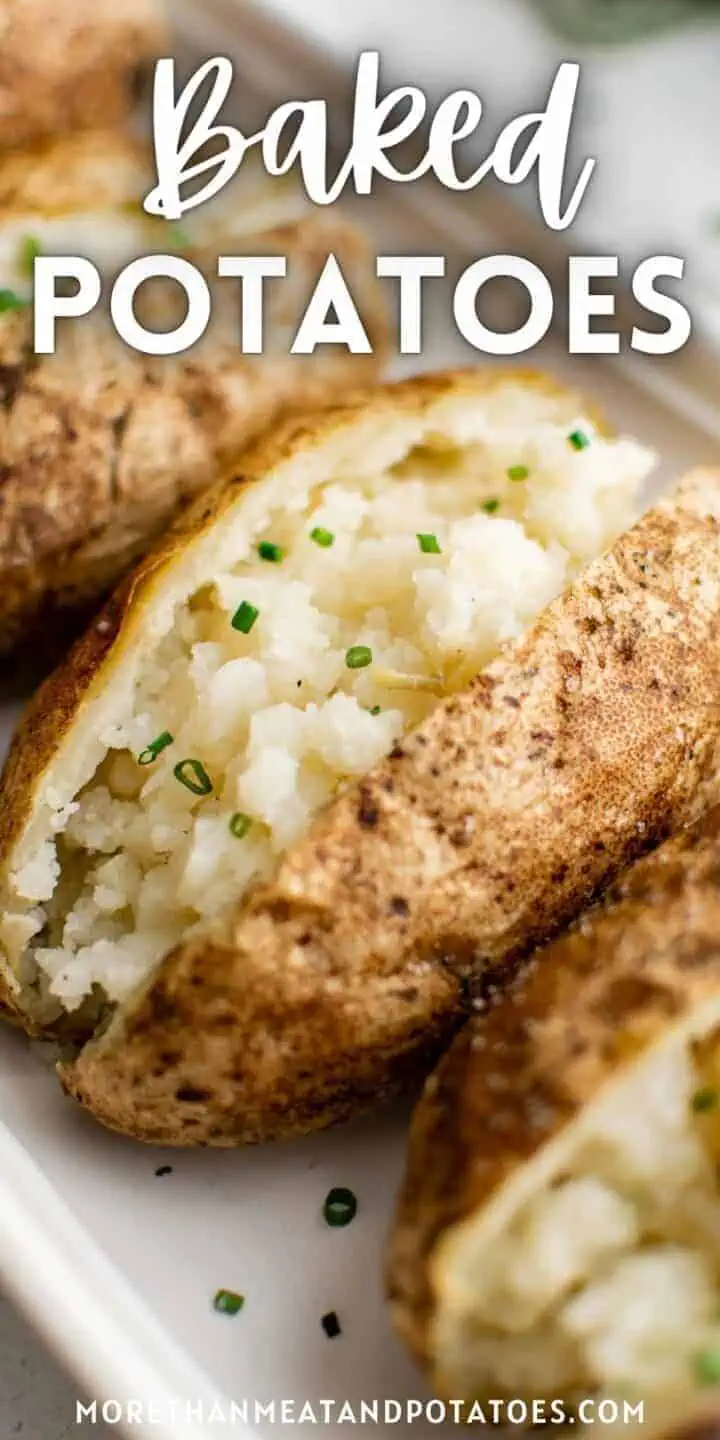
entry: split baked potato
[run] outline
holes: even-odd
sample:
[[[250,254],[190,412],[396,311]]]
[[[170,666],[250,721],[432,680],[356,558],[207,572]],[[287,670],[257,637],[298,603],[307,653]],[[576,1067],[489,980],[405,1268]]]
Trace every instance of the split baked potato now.
[[[209,485],[247,442],[285,410],[324,403],[376,376],[385,354],[384,308],[365,242],[341,216],[313,215],[292,185],[242,175],[222,199],[192,213],[182,229],[147,217],[140,206],[153,174],[148,150],[118,131],[76,134],[0,161],[0,658],[12,653],[21,668],[58,649],[67,630],[79,630],[78,618],[128,570],[186,501]],[[212,322],[202,342],[178,357],[151,359],[129,348],[114,335],[104,306],[89,316],[59,323],[56,354],[34,355],[30,301],[34,253],[72,253],[90,257],[108,277],[136,254],[179,249],[213,274],[217,253],[278,253],[288,256],[288,279],[267,284],[265,354],[245,358],[240,352],[239,282],[218,281]],[[329,345],[310,357],[289,357],[289,339],[329,252],[341,259],[374,343],[374,355],[354,357]],[[181,298],[176,286],[160,281],[144,285],[137,300],[151,328],[165,329]]]
[[[163,52],[167,40],[163,0],[52,0],[0,0],[0,149],[10,149],[77,128],[110,127],[125,120],[132,101],[135,79],[140,69]]]
[[[719,748],[720,474],[699,472],[606,550],[632,517],[652,459],[641,445],[600,435],[578,397],[539,377],[478,371],[420,378],[380,389],[258,442],[236,473],[189,509],[166,541],[120,589],[61,669],[41,688],[13,744],[0,795],[0,947],[9,1009],[33,1033],[61,1033],[79,1048],[61,1070],[62,1084],[103,1122],[147,1141],[227,1145],[307,1131],[375,1105],[427,1067],[459,1022],[477,984],[508,977],[516,960],[572,916],[618,867],[716,796]]]
[[[642,1400],[647,1425],[689,1415],[720,1375],[720,810],[715,809],[638,862],[576,926],[534,957],[522,979],[460,1033],[427,1085],[412,1121],[409,1160],[390,1247],[389,1288],[395,1322],[441,1394],[473,1400],[495,1396],[576,1398],[593,1395]]]

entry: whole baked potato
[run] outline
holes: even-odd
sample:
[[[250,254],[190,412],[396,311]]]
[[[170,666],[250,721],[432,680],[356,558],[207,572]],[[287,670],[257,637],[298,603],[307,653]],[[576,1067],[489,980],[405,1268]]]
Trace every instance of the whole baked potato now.
[[[0,0],[0,149],[10,149],[79,128],[110,127],[126,119],[132,100],[135,77],[141,67],[162,53],[166,42],[165,7],[161,0],[59,0]]]
[[[326,403],[377,373],[385,354],[384,310],[365,242],[342,217],[311,214],[296,189],[251,175],[240,177],[222,201],[193,211],[183,229],[147,218],[140,204],[152,176],[149,151],[120,132],[81,133],[0,162],[0,657],[13,653],[16,667],[43,660],[45,649],[57,652],[67,630],[79,630],[78,617],[138,559],[183,504],[210,484],[246,443],[285,410]],[[38,357],[33,350],[30,292],[34,253],[78,253],[93,259],[108,277],[136,254],[179,249],[212,272],[218,252],[280,253],[288,257],[288,279],[268,284],[264,355],[244,357],[240,351],[238,282],[217,280],[213,318],[203,341],[178,357],[148,358],[124,345],[112,331],[104,306],[90,316],[60,323],[56,354]],[[341,260],[374,342],[374,355],[356,357],[329,345],[310,357],[289,357],[289,336],[302,315],[307,297],[330,251]],[[181,300],[176,286],[159,281],[146,283],[139,297],[143,320],[165,329]]]
[[[592,1396],[641,1401],[650,1432],[690,1416],[720,1377],[720,808],[716,808],[632,867],[567,934],[536,954],[522,979],[462,1031],[427,1084],[412,1123],[409,1160],[389,1250],[389,1291],[396,1324],[441,1394],[481,1402],[492,1396],[575,1400]]]
[[[34,701],[12,748],[0,795],[0,941],[9,1005],[28,1029],[73,1037],[78,1057],[62,1068],[63,1084],[104,1122],[146,1140],[227,1145],[306,1131],[377,1103],[424,1069],[460,1021],[478,986],[508,979],[516,960],[572,916],[621,864],[716,796],[719,745],[720,475],[698,473],[625,534],[653,458],[637,444],[600,435],[579,399],[542,378],[489,370],[420,378],[376,391],[258,442],[234,474],[188,511],[166,541],[131,577]]]

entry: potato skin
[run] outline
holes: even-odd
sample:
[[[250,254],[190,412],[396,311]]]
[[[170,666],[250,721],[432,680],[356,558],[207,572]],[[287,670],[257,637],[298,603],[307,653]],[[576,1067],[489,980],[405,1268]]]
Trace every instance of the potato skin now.
[[[630,531],[463,693],[448,699],[381,764],[340,796],[282,861],[274,882],[257,888],[231,919],[168,955],[137,1002],[117,1013],[108,1030],[60,1072],[64,1087],[106,1124],[143,1140],[178,1145],[232,1145],[287,1136],[329,1124],[383,1100],[423,1071],[463,1018],[479,987],[510,978],[518,961],[565,923],[630,859],[706,808],[720,794],[720,670],[716,662],[720,599],[720,472],[701,472]],[[396,392],[415,405],[425,380]],[[23,770],[23,744],[11,765]]]
[[[275,289],[266,320],[267,350],[259,357],[241,355],[234,308],[225,290],[217,321],[199,345],[179,357],[153,359],[124,347],[100,313],[60,328],[56,355],[39,357],[32,350],[32,321],[26,312],[0,318],[0,658],[13,653],[22,662],[56,655],[68,634],[76,634],[88,611],[147,550],[184,504],[209,486],[251,440],[284,412],[335,402],[339,393],[375,379],[385,355],[386,327],[380,295],[371,274],[366,243],[342,217],[308,216],[231,246],[236,254],[245,249],[288,255],[292,278]],[[338,256],[355,291],[375,348],[372,356],[353,356],[320,350],[314,358],[287,355],[287,317],[300,317],[309,290],[330,251]],[[129,179],[133,176],[132,153],[127,153]]]
[[[440,1394],[450,1394],[453,1385],[433,1347],[433,1321],[442,1302],[442,1242],[456,1224],[480,1212],[507,1181],[577,1117],[636,1058],[706,1000],[717,996],[720,955],[720,807],[716,806],[701,819],[637,862],[608,890],[602,902],[547,948],[539,950],[508,992],[464,1027],[427,1083],[412,1120],[408,1161],[388,1250],[388,1291],[395,1325]]]
[[[2,0],[0,7],[0,149],[10,149],[72,129],[112,126],[125,120],[131,104],[134,79],[139,67],[162,53],[167,39],[163,0],[64,0]]]

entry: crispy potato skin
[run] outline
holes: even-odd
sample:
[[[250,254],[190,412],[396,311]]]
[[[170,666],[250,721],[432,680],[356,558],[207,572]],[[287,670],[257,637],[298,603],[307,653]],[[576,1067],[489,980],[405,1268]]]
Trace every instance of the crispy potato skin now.
[[[427,1084],[412,1121],[408,1162],[389,1247],[388,1288],[395,1325],[442,1394],[448,1386],[433,1353],[433,1318],[441,1301],[439,1245],[455,1224],[480,1211],[509,1179],[579,1115],[622,1070],[704,1000],[717,995],[720,958],[720,806],[633,865],[608,891],[603,901],[565,935],[533,956],[530,966],[486,1016],[476,1015],[457,1037]]]
[[[78,619],[133,566],[188,501],[207,488],[253,438],[284,413],[322,405],[375,378],[386,354],[386,325],[380,295],[372,277],[366,243],[342,217],[308,216],[231,247],[290,256],[291,280],[274,290],[266,321],[266,351],[259,357],[241,355],[233,311],[224,290],[218,323],[194,349],[177,357],[153,359],[124,347],[100,314],[61,328],[56,355],[39,357],[32,350],[32,321],[26,313],[4,317],[0,326],[0,654],[39,659],[78,625]],[[354,289],[375,349],[371,356],[336,355],[331,347],[310,358],[287,355],[287,320],[300,317],[308,293],[329,252],[337,254]]]
[[[717,799],[720,752],[720,670],[716,663],[720,599],[720,473],[692,476],[677,499],[663,503],[639,523],[464,693],[447,700],[380,765],[341,795],[283,860],[273,883],[257,888],[228,922],[178,948],[163,961],[146,991],[62,1072],[63,1085],[104,1123],[144,1140],[181,1145],[227,1145],[272,1139],[323,1126],[385,1099],[424,1069],[457,1027],[478,985],[511,976],[518,961],[573,917],[624,864]],[[0,839],[4,857],[47,757],[77,703],[76,666],[92,664],[94,638],[43,695],[10,760],[9,785],[18,797]],[[449,380],[430,378],[395,390],[393,404],[417,405],[422,393]],[[257,473],[263,453],[256,453],[247,470]],[[279,444],[312,443],[312,435]]]
[[[162,52],[167,38],[162,0],[75,0],[59,4],[54,0],[2,0],[0,7],[0,149],[10,149],[75,128],[111,126],[121,123],[129,112],[135,75],[141,66]]]

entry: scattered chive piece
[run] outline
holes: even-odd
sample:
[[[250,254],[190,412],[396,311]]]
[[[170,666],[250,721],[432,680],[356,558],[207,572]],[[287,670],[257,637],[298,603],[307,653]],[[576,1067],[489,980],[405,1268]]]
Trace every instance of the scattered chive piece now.
[[[483,502],[482,508],[485,513],[492,514],[498,510],[500,502],[497,498],[492,498]]]
[[[720,1351],[714,1350],[700,1351],[695,1358],[695,1370],[697,1378],[702,1385],[715,1385],[720,1383]]]
[[[378,703],[369,709],[369,713],[373,716],[378,716],[381,712],[381,707]]]
[[[696,1113],[702,1113],[715,1108],[718,1102],[718,1091],[710,1087],[707,1087],[696,1092],[692,1098],[692,1110]]]
[[[417,533],[417,538],[420,550],[423,554],[442,554],[441,547],[435,534],[429,533]]]
[[[330,548],[334,543],[335,537],[332,531],[319,527],[315,527],[310,533],[310,538],[319,546],[323,548]]]
[[[171,236],[172,242],[177,249],[186,249],[190,248],[190,239],[186,231],[182,226],[175,222],[171,222],[168,227],[168,232]]]
[[[372,662],[372,651],[370,647],[362,645],[357,645],[349,648],[346,653],[345,660],[347,668],[354,669],[360,669],[369,666]]]
[[[0,314],[21,310],[28,307],[31,304],[29,299],[19,295],[11,289],[4,288],[0,288]]]
[[[328,1338],[335,1338],[341,1334],[341,1328],[336,1311],[331,1311],[322,1316],[321,1323],[323,1330]]]
[[[508,467],[506,474],[511,481],[523,481],[527,479],[529,475],[529,468],[521,464]]]
[[[138,756],[138,764],[145,766],[151,764],[163,750],[173,743],[173,737],[170,732],[166,731],[156,737]]]
[[[329,1192],[324,1202],[323,1213],[327,1225],[332,1228],[342,1228],[351,1223],[357,1212],[357,1198],[351,1190],[345,1187],[334,1187]]]
[[[245,1303],[245,1297],[237,1292],[225,1289],[221,1289],[216,1292],[213,1301],[213,1308],[217,1312],[233,1316],[237,1314],[243,1307]]]
[[[582,430],[577,430],[568,434],[568,442],[573,449],[577,451],[581,451],[589,447],[590,443],[589,437]]]
[[[190,791],[197,795],[206,795],[211,793],[213,789],[213,784],[207,772],[201,762],[193,757],[178,762],[173,771],[175,778]]]
[[[253,627],[259,615],[259,610],[253,605],[246,601],[243,601],[235,612],[231,623],[233,628],[245,634],[249,634]]]
[[[242,839],[246,836],[252,825],[252,818],[243,812],[237,812],[232,815],[229,824],[229,828],[234,837],[238,839]]]
[[[32,235],[26,235],[21,242],[21,260],[23,271],[32,279],[34,272],[34,262],[42,253],[41,245],[36,237]]]
[[[173,1166],[165,1164],[158,1167],[155,1171],[155,1177],[161,1178],[171,1174],[173,1170]]]
[[[270,541],[261,541],[257,547],[257,553],[262,560],[274,563],[279,563],[282,559],[284,555],[283,549],[278,545]]]

